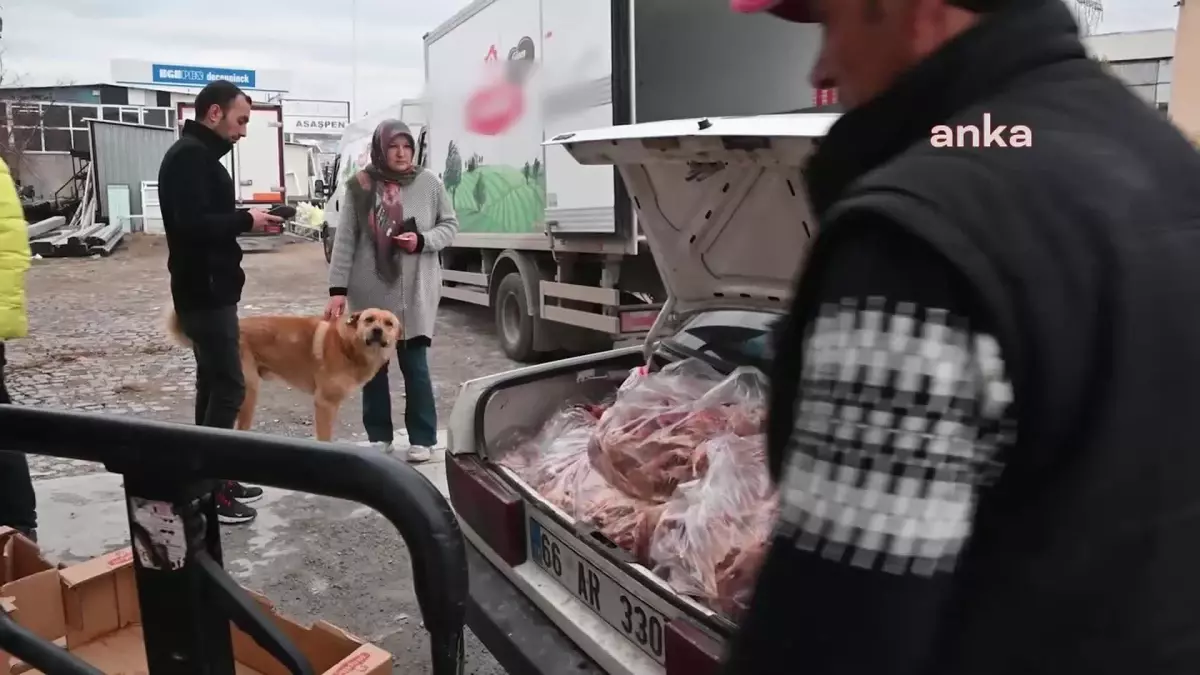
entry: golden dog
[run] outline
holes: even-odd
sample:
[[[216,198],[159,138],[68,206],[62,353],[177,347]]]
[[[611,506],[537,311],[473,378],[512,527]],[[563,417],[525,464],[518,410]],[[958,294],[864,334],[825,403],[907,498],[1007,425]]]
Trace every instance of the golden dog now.
[[[403,329],[395,313],[380,309],[367,309],[334,321],[327,321],[319,317],[261,316],[242,318],[239,322],[241,363],[246,389],[236,424],[238,430],[250,429],[260,386],[263,380],[278,379],[313,396],[315,412],[315,435],[318,441],[332,440],[333,425],[343,400],[368,382],[394,355],[397,343],[403,338]],[[174,341],[181,346],[192,347],[192,342],[182,331],[175,313],[172,309],[167,316],[167,331]]]

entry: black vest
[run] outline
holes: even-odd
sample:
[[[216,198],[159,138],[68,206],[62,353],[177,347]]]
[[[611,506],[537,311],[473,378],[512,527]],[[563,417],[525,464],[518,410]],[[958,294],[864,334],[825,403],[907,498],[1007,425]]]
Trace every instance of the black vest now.
[[[903,77],[892,90],[839,120],[806,171],[821,226],[798,284],[773,381],[770,439],[772,469],[778,474],[793,421],[802,329],[815,310],[804,280],[818,274],[831,249],[854,241],[839,228],[849,214],[875,211],[934,246],[964,274],[995,324],[1017,401],[1018,439],[1000,481],[981,498],[973,536],[956,573],[958,591],[942,628],[935,674],[1071,675],[1200,673],[1200,310],[1200,156],[1167,119],[1084,56],[1072,17],[1058,0],[1023,0],[972,29]],[[937,124],[982,126],[985,113],[993,125],[1025,125],[1032,131],[1032,147],[934,148],[929,133]]]

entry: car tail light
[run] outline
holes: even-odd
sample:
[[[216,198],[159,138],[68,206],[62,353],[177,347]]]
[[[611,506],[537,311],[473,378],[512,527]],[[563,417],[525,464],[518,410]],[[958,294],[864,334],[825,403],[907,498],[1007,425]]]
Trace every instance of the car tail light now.
[[[489,547],[509,565],[516,566],[526,562],[526,546],[524,505],[519,496],[488,470],[482,461],[476,455],[448,456],[447,463],[447,479],[451,502],[458,515],[486,542]]]
[[[652,309],[650,310],[637,310],[621,311],[619,315],[619,328],[622,333],[627,333],[647,331],[652,327],[659,314],[659,309]]]
[[[665,667],[666,675],[717,675],[723,657],[724,645],[721,640],[713,636],[688,619],[678,618],[668,622],[665,631]]]

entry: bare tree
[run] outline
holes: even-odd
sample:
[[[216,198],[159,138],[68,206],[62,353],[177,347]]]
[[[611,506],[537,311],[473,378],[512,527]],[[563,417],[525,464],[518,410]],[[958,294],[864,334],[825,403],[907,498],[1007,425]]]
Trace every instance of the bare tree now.
[[[24,153],[32,139],[32,134],[16,134],[11,123],[12,118],[16,112],[17,106],[5,95],[7,90],[20,85],[20,78],[8,68],[5,50],[0,47],[0,92],[4,92],[0,97],[0,106],[4,106],[0,112],[0,157],[8,166],[14,180],[20,185],[20,176],[23,165]]]
[[[14,180],[20,186],[22,182],[22,174],[30,170],[26,160],[26,154],[35,140],[40,141],[45,129],[45,106],[56,103],[54,88],[22,89],[22,77],[8,66],[4,49],[0,47],[0,156],[8,166]],[[53,87],[70,86],[70,83],[59,81]]]
[[[1103,16],[1103,7],[1102,0],[1064,0],[1075,15],[1082,35],[1089,35],[1097,28]]]

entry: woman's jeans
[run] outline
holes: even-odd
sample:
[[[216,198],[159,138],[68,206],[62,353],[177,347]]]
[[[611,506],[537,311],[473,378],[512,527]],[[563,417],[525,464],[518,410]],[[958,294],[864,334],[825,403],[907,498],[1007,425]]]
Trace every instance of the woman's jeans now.
[[[403,377],[405,389],[405,427],[408,433],[409,443],[414,446],[435,447],[437,439],[436,403],[427,358],[428,347],[423,345],[400,346],[396,353],[396,358]],[[394,433],[388,372],[390,364],[385,364],[371,381],[363,387],[363,422],[370,442],[392,442]]]

